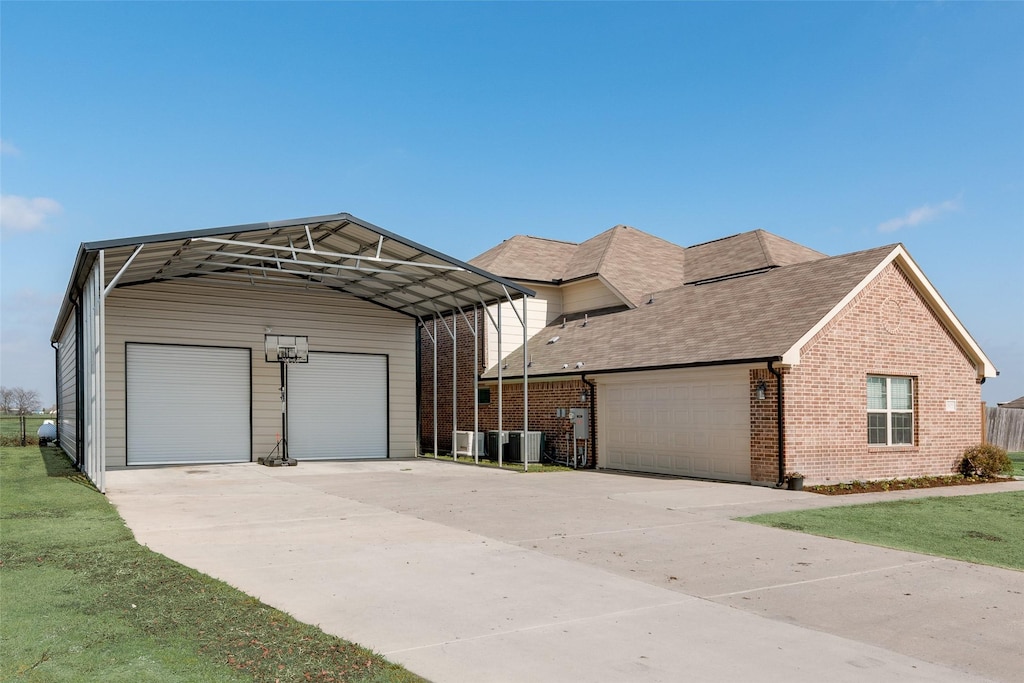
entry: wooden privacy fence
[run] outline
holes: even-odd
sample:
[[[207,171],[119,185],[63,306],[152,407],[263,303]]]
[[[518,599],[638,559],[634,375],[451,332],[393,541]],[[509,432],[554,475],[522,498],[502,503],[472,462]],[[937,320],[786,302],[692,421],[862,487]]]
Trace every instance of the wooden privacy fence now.
[[[1005,449],[1010,452],[1019,452],[1024,451],[1024,409],[989,407],[987,411],[987,442]]]

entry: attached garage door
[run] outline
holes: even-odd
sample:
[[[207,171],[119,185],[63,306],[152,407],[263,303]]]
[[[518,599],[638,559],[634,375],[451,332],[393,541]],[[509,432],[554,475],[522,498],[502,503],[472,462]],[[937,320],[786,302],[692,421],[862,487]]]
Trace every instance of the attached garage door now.
[[[288,369],[288,435],[289,455],[297,460],[383,458],[388,457],[388,422],[387,357],[382,355],[331,353],[309,353],[309,363],[290,365]]]
[[[746,370],[727,369],[713,372],[702,371],[665,381],[610,381],[599,386],[600,466],[606,468],[734,481],[750,482],[748,374]]]
[[[251,401],[250,378],[251,353],[249,349],[139,344],[132,343],[126,346],[127,465],[246,462],[251,460]]]

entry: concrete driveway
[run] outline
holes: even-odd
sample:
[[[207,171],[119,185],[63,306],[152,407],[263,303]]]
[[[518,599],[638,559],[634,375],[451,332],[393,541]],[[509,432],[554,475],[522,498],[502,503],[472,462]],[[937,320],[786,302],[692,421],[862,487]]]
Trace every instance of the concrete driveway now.
[[[143,545],[222,580],[306,622],[369,647],[436,682],[478,681],[910,681],[1021,680],[1024,660],[1024,573],[732,522],[734,517],[762,512],[872,501],[881,496],[828,497],[748,486],[592,472],[521,474],[419,459],[380,462],[302,463],[297,468],[268,468],[252,464],[111,471],[107,475],[108,495]],[[884,494],[884,499],[1024,489],[1024,481],[1015,483]]]

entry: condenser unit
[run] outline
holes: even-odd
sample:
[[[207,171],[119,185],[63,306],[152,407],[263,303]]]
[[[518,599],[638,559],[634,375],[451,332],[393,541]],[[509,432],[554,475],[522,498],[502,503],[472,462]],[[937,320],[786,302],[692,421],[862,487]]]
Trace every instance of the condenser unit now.
[[[543,433],[539,431],[530,431],[525,433],[521,431],[513,431],[508,433],[508,445],[506,451],[506,459],[510,462],[523,462],[523,454],[525,451],[527,463],[540,463],[544,442]]]
[[[499,450],[504,456],[504,452],[507,451],[507,445],[509,441],[509,431],[503,431],[491,430],[486,433],[486,454],[488,458],[495,460],[499,459]]]

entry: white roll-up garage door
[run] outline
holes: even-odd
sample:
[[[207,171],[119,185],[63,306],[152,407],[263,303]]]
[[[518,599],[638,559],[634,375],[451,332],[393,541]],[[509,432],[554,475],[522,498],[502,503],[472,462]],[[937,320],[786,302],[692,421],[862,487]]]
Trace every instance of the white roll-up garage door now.
[[[127,465],[245,462],[251,461],[251,350],[243,348],[223,348],[129,343],[126,348]]]
[[[288,369],[288,439],[289,455],[297,460],[308,459],[337,459],[386,458],[388,454],[388,417],[387,356],[381,355],[310,352],[308,364],[291,364]]]
[[[619,380],[613,377],[601,381],[599,388],[599,466],[605,468],[733,481],[750,482],[750,433],[748,373],[746,369],[725,368],[718,370],[703,370],[666,376],[652,373],[650,379]]]

